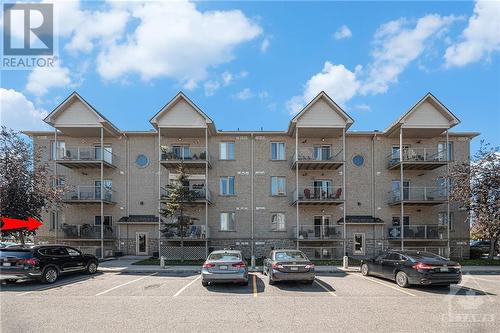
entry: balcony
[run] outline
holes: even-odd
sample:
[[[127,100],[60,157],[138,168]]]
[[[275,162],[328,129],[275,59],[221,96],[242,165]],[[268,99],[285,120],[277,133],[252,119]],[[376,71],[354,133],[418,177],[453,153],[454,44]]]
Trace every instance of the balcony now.
[[[58,148],[55,161],[60,165],[70,168],[76,169],[77,168],[100,168],[102,163],[104,167],[111,168],[116,168],[116,164],[118,160],[115,154],[113,154],[111,149],[106,147],[102,148],[93,146],[87,146],[85,147],[64,147]]]
[[[190,193],[193,197],[194,201],[189,201],[185,200],[180,202],[186,203],[193,204],[198,204],[207,202],[211,205],[211,194],[210,190],[206,189],[204,186],[200,188],[196,188],[187,186],[183,186],[183,187],[186,192],[186,197],[189,190],[191,192]],[[161,191],[161,202],[165,202],[169,201],[169,189],[167,188],[163,188],[162,186]]]
[[[447,240],[447,225],[411,225],[409,226],[405,226],[403,230],[404,232],[403,239],[408,240]],[[388,227],[388,240],[401,240],[401,227],[399,226]]]
[[[211,167],[210,162],[210,157],[211,156],[207,155],[205,147],[172,146],[162,146],[161,149],[162,150],[160,163],[165,167],[169,169],[178,169],[181,164],[186,168],[200,168]]]
[[[342,226],[317,225],[300,225],[299,228],[298,239],[301,241],[327,240],[337,240],[342,239]],[[295,236],[296,234],[296,226],[294,229]]]
[[[73,204],[94,204],[101,203],[101,201],[106,204],[115,204],[115,191],[111,188],[105,186],[102,198],[101,200],[101,186],[84,186],[78,185],[73,188],[68,190],[63,193],[62,201],[66,203]]]
[[[305,204],[310,205],[339,205],[343,203],[344,199],[342,187],[338,186],[306,186],[304,187],[300,187],[296,189],[291,193],[290,202],[293,205],[300,203],[301,205]]]
[[[403,148],[403,158],[401,162],[398,150],[393,151],[388,157],[388,169],[390,170],[399,169],[402,164],[404,170],[432,170],[444,166],[448,163],[448,155],[446,149],[428,148]]]
[[[329,149],[313,147],[303,147],[298,149],[298,156],[294,153],[290,162],[290,168],[295,169],[297,164],[299,170],[333,170],[337,169],[344,163],[343,158],[342,149],[333,149],[329,148]]]
[[[182,233],[182,237],[184,241],[189,241],[204,240],[210,237],[209,232],[210,229],[203,225],[192,225],[185,228]],[[171,240],[181,240],[181,232],[178,227],[173,227],[169,228],[168,225],[164,232],[162,232],[162,237]]]
[[[402,203],[406,206],[430,206],[444,204],[447,200],[447,192],[446,188],[438,187],[403,187],[403,200],[401,200],[401,196],[399,188],[389,192],[389,197],[388,204],[391,206],[399,205]]]
[[[63,234],[64,239],[92,240],[96,240],[101,239],[101,226],[96,226],[88,224],[80,225],[63,224],[61,227]],[[112,227],[105,225],[103,232],[103,239],[110,239],[114,238],[114,232]]]

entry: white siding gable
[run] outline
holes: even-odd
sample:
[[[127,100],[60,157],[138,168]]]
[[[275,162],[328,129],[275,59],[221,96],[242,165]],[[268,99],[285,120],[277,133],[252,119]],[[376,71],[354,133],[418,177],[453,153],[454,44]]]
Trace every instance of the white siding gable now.
[[[98,116],[94,111],[89,109],[86,105],[76,98],[75,100],[59,113],[54,120],[54,126],[58,127],[71,126],[95,126],[100,125],[100,120]]]
[[[403,121],[404,126],[415,127],[433,127],[446,128],[451,125],[449,120],[429,102],[426,101],[421,104],[409,114],[405,118]]]
[[[320,98],[303,114],[298,118],[297,123],[298,126],[323,127],[344,127],[346,124],[346,120],[340,115],[338,111],[333,108],[322,98]]]
[[[206,127],[206,122],[204,117],[191,106],[188,102],[183,99],[179,99],[179,101],[170,107],[171,108],[158,117],[157,122],[159,127]]]

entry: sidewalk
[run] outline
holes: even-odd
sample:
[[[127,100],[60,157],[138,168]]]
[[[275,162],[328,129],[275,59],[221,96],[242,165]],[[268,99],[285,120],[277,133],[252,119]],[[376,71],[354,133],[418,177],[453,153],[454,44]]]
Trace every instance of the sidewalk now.
[[[133,263],[138,261],[138,259],[112,259],[99,263],[99,272],[124,272],[147,273],[161,272],[170,273],[200,273],[202,267],[198,266],[166,266],[165,268],[155,265],[133,265]],[[469,273],[489,273],[500,274],[500,266],[462,266],[462,272],[466,274]],[[359,272],[359,267],[355,266],[352,266],[347,269],[339,266],[316,266],[316,272],[323,273],[337,273],[346,272],[348,273]],[[249,269],[250,272],[261,272],[263,267],[257,267],[254,269]]]

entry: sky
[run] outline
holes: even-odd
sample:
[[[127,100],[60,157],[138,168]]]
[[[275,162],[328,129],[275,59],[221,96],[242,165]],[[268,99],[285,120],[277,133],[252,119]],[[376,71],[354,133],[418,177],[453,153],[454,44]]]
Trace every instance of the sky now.
[[[295,1],[257,2],[177,1],[173,2],[135,1],[44,1],[54,3],[55,27],[58,60],[54,69],[4,70],[1,74],[1,124],[19,130],[51,129],[41,120],[72,92],[76,91],[122,130],[150,130],[149,119],[178,92],[182,91],[213,119],[219,130],[284,130],[293,116],[322,89],[356,121],[350,130],[383,130],[428,92],[432,93],[462,121],[453,131],[476,131],[482,134],[472,142],[472,151],[478,150],[480,139],[500,146],[500,1],[380,2],[299,2]]]

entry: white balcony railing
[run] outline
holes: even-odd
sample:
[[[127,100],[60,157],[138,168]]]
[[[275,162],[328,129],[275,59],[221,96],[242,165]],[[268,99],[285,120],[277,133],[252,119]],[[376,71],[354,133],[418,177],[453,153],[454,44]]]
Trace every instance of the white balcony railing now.
[[[210,237],[209,232],[210,229],[204,225],[192,225],[185,227],[181,234],[180,228],[176,227],[169,226],[167,225],[161,235],[167,239],[180,239],[182,234],[183,238],[187,240],[201,240]]]
[[[341,186],[303,186],[294,190],[291,195],[291,201],[294,202],[298,200],[303,201],[332,201],[343,200],[343,191]]]
[[[161,146],[161,160],[164,161],[209,161],[209,155],[207,155],[205,147],[178,146]]]
[[[101,186],[93,186],[77,185],[65,191],[63,195],[63,199],[69,201],[101,201]],[[114,201],[114,192],[115,192],[112,188],[105,186],[103,190],[102,200],[112,202]]]
[[[403,232],[404,230],[403,238],[406,239],[435,239],[433,240],[447,239],[447,225],[410,225],[408,226],[404,226]],[[401,239],[401,226],[393,226],[388,228],[388,239]]]
[[[102,161],[106,162],[110,164],[116,164],[117,160],[116,155],[112,153],[112,149],[106,147],[102,148],[101,147],[89,146],[74,147],[68,146],[70,147],[61,147],[57,149],[57,154],[56,159],[60,161]]]
[[[197,187],[183,186],[183,188],[186,192],[186,197],[189,196],[187,195],[192,196],[194,200],[204,200],[205,198],[210,201],[211,196],[211,192],[204,186],[200,188],[201,187]],[[162,187],[161,190],[161,196],[163,200],[168,200],[169,196],[170,196],[168,188]]]
[[[402,154],[403,162],[448,162],[448,154],[446,149],[428,148],[421,148],[418,147],[414,148],[403,148]],[[400,158],[399,149],[392,151],[388,158],[390,167],[400,162]]]
[[[299,240],[311,240],[332,239],[342,239],[342,226],[318,225],[300,225],[298,234]],[[294,228],[295,236],[296,234],[297,226]]]
[[[298,158],[294,152],[292,157],[291,162],[302,161],[320,162],[322,161],[329,162],[331,161],[342,162],[342,148],[336,148],[330,147],[332,148],[308,147],[298,147]]]
[[[447,199],[447,189],[444,187],[403,187],[403,201],[441,201]],[[393,203],[402,201],[401,196],[400,189],[395,189],[389,192],[389,203]]]
[[[101,225],[97,226],[88,224],[79,225],[67,224],[63,224],[61,227],[64,237],[70,239],[101,239]],[[114,233],[113,228],[110,226],[104,225],[103,230],[103,238],[114,238]]]

